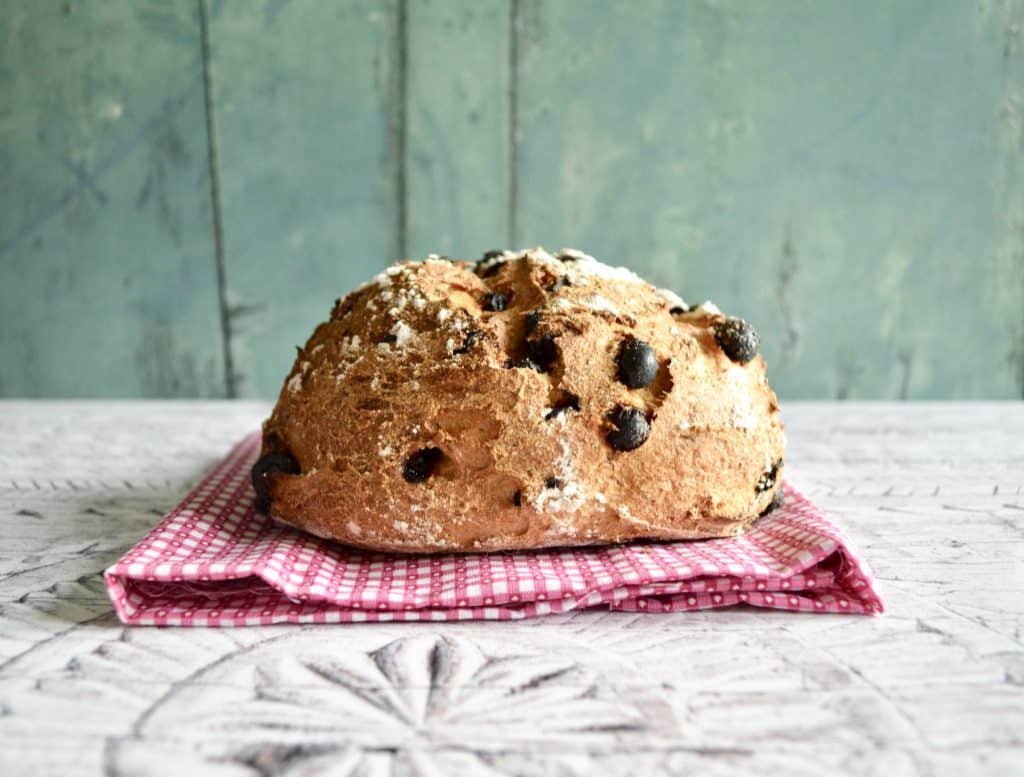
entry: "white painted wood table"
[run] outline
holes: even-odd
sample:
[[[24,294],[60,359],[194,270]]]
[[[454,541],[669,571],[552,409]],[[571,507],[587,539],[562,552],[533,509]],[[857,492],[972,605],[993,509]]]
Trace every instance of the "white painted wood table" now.
[[[881,617],[823,616],[741,609],[660,615],[588,611],[522,622],[215,629],[125,628],[113,617],[100,572],[141,536],[234,441],[266,415],[268,404],[243,402],[0,402],[0,775],[395,775],[760,774],[1010,775],[1024,773],[1024,404],[791,404],[783,408],[790,439],[787,476],[838,517],[874,566],[889,612]]]

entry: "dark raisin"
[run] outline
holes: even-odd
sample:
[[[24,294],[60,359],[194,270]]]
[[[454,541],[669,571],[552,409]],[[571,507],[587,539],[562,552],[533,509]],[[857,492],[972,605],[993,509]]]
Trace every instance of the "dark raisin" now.
[[[404,479],[410,483],[417,483],[425,481],[434,471],[442,457],[442,449],[435,447],[429,447],[415,452],[403,463],[402,474]]]
[[[378,342],[382,343],[394,344],[397,340],[397,335],[389,333],[383,336]]]
[[[479,330],[471,330],[467,333],[462,345],[453,351],[453,354],[458,355],[462,355],[468,353],[473,347],[483,336],[483,332]]]
[[[656,354],[648,344],[635,338],[629,337],[623,341],[619,349],[617,360],[619,381],[631,389],[645,388],[651,385],[657,376],[659,366]]]
[[[531,369],[539,372],[543,372],[540,366],[527,357],[516,360],[509,360],[505,363],[507,368],[524,369]]]
[[[506,309],[508,301],[506,294],[500,292],[496,292],[484,295],[483,302],[483,309],[486,311],[500,312]]]
[[[575,252],[569,251],[563,251],[559,252],[556,258],[564,262],[575,262],[580,259],[580,255]]]
[[[730,317],[715,324],[714,331],[715,339],[726,355],[733,361],[741,364],[749,362],[757,355],[759,346],[759,338],[753,327],[745,321],[738,318]]]
[[[278,473],[292,475],[299,474],[301,470],[295,458],[289,454],[280,452],[269,452],[260,457],[253,467],[251,473],[251,480],[256,496],[256,508],[265,511],[269,508],[270,494],[274,476]]]
[[[540,310],[535,309],[530,311],[525,315],[524,320],[525,331],[527,335],[531,334],[537,327],[540,321]]]
[[[636,408],[617,407],[608,414],[608,418],[615,428],[607,434],[607,439],[612,448],[619,451],[631,451],[642,445],[648,438],[650,430],[648,419],[642,411]]]
[[[555,404],[544,416],[545,420],[551,420],[569,410],[580,411],[579,397],[569,392],[565,392],[564,396],[558,400]]]
[[[546,479],[544,484],[546,489],[561,489],[564,485],[564,481],[554,476],[551,476]]]
[[[513,495],[512,499],[514,506],[519,507],[522,505],[522,490],[517,489]]]
[[[496,272],[505,263],[502,261],[494,261],[501,257],[505,252],[501,250],[489,250],[483,254],[482,258],[477,261],[474,269],[477,275],[484,277],[488,277]]]
[[[545,335],[536,340],[529,341],[527,345],[528,351],[528,359],[540,367],[540,371],[545,372],[549,371],[551,367],[557,359],[559,355],[559,351],[554,339],[551,335]]]
[[[783,464],[783,460],[779,459],[769,468],[762,473],[755,487],[755,492],[760,493],[770,490],[775,485],[779,471]]]
[[[506,263],[503,261],[497,261],[487,267],[483,272],[481,276],[483,278],[487,278],[491,277],[497,273]]]
[[[678,315],[682,315],[691,312],[695,306],[675,306],[669,309],[670,314],[674,316]]]
[[[761,512],[759,518],[769,514],[782,506],[784,499],[781,489],[776,491],[770,504]]]

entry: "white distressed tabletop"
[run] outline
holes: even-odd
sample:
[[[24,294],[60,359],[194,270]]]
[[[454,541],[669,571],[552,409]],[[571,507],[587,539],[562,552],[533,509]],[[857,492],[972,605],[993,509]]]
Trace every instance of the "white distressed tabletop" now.
[[[653,615],[587,611],[520,622],[196,629],[123,627],[113,615],[100,572],[141,536],[238,437],[255,427],[270,406],[252,402],[7,402],[0,411],[0,775],[377,775],[778,774],[1003,775],[1024,773],[1024,403],[866,404],[796,403],[783,407],[789,438],[787,476],[839,519],[873,565],[889,612],[876,618],[770,612],[751,608]]]

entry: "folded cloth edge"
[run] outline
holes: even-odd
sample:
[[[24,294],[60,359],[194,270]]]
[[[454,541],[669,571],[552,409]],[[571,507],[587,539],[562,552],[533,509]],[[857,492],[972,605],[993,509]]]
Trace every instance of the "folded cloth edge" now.
[[[871,572],[842,532],[791,484],[784,484],[787,503],[792,500],[815,511],[823,541],[799,558],[799,565],[787,574],[703,575],[693,568],[670,579],[651,579],[635,582],[611,581],[557,592],[553,597],[539,592],[531,599],[502,596],[432,599],[420,597],[381,601],[379,594],[341,604],[324,593],[297,590],[259,558],[230,567],[226,562],[180,562],[141,563],[127,560],[149,539],[172,530],[182,510],[215,494],[228,485],[238,490],[240,471],[247,488],[247,458],[251,456],[256,432],[239,442],[142,540],[103,573],[117,616],[126,624],[171,625],[246,625],[284,623],[414,620],[517,619],[598,606],[633,612],[662,612],[723,607],[739,604],[809,612],[880,614],[885,608],[874,587]],[[410,557],[372,553],[329,543],[326,552],[346,554],[362,564],[404,563],[416,558],[425,563],[486,556],[501,557],[510,553]],[[512,554],[535,555],[609,554],[624,550],[649,554],[684,543],[645,543],[540,551],[517,551]],[[201,584],[237,580],[249,581],[248,589],[235,586],[222,597],[216,589],[204,590]],[[244,595],[250,597],[247,605],[218,607],[218,601]],[[276,526],[266,530],[285,536],[297,530]],[[304,542],[329,542],[300,535]],[[732,538],[696,544],[732,542]]]

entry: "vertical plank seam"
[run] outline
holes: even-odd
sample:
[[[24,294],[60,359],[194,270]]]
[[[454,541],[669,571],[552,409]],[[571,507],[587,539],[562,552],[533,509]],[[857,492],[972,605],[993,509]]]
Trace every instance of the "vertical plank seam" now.
[[[996,130],[997,149],[1003,141],[1001,136],[1008,128],[1012,146],[1011,158],[1020,159],[1019,151],[1024,150],[1024,137],[1019,130],[1019,123],[1014,123],[1010,118],[1013,114],[1007,107],[1019,102],[1019,96],[1024,90],[1024,82],[1018,80],[1017,60],[1024,61],[1024,57],[1016,46],[1020,44],[1019,34],[1024,11],[1024,1],[1010,0],[1004,6],[999,28],[1002,34],[1002,86],[997,105],[997,112],[1001,119]],[[1024,182],[1024,166],[1018,161],[1015,165],[1003,158],[1003,175],[996,174],[997,198],[1007,200],[1001,203],[997,201],[997,213],[1000,208],[1005,212],[1007,223],[1003,230],[1009,232],[1007,251],[1008,272],[1011,279],[1018,280],[1018,276],[1024,276],[1024,223],[1019,217],[1020,211],[1013,207],[1014,196]],[[1021,327],[1011,348],[1009,359],[1017,359],[1015,380],[1020,398],[1024,400],[1024,298],[1020,298]],[[996,250],[1000,252],[1002,240],[997,240]]]
[[[518,176],[519,136],[518,90],[519,70],[519,28],[522,9],[520,0],[510,0],[509,8],[508,75],[509,80],[508,91],[508,216],[507,220],[508,228],[507,244],[510,249],[517,249]]]
[[[408,0],[398,0],[394,47],[395,51],[395,74],[393,134],[392,141],[397,162],[396,175],[396,222],[395,227],[397,256],[392,259],[405,259],[408,246],[408,196],[407,145],[408,123],[407,119],[408,107],[408,48],[410,43],[408,28]]]
[[[1020,397],[1024,400],[1024,294],[1021,298],[1021,328],[1018,338],[1018,376]],[[1013,30],[1019,33],[1021,28],[1021,23],[1024,18],[1024,1],[1019,0],[1008,11],[1010,17],[1007,21],[1006,29],[1008,33]],[[1018,276],[1024,276],[1024,248],[1019,241],[1017,245],[1018,267]],[[1024,151],[1024,134],[1020,134],[1018,138],[1020,151]],[[1017,85],[1024,91],[1024,81],[1016,81]],[[1023,64],[1024,58],[1018,50],[1018,56]],[[1018,223],[1018,229],[1024,230],[1024,224]],[[1020,234],[1017,238],[1020,242],[1024,234]],[[1024,72],[1019,69],[1015,72],[1019,74]],[[1017,162],[1020,167],[1024,168],[1020,161]],[[1017,43],[1021,43],[1020,37]]]
[[[213,235],[223,359],[225,374],[225,393],[228,398],[237,398],[237,389],[231,345],[231,313],[227,299],[224,237],[220,197],[219,160],[214,114],[210,60],[210,42],[207,0],[198,0],[200,23],[201,51],[204,102],[208,155],[208,174],[210,185]]]

